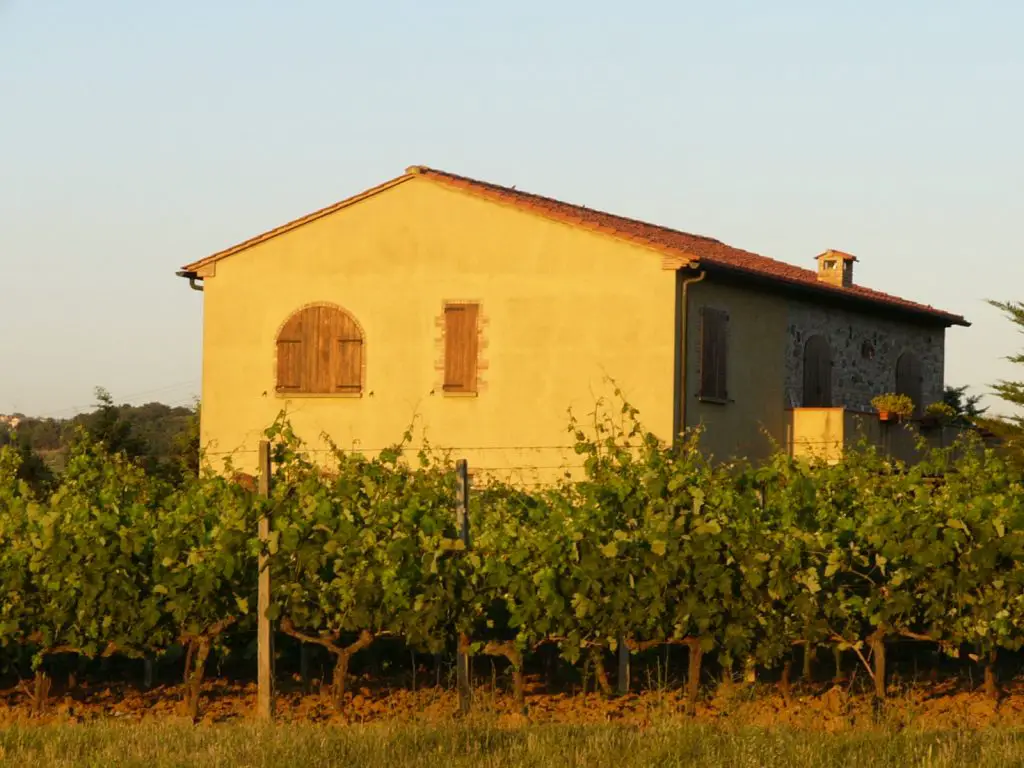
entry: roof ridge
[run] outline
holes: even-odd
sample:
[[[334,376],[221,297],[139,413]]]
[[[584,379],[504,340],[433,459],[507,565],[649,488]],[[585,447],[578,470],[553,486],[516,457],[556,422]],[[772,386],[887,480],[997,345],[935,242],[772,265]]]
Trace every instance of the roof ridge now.
[[[509,204],[545,217],[658,251],[673,263],[680,259],[687,263],[748,275],[767,281],[795,286],[818,294],[874,304],[943,321],[947,325],[970,325],[962,316],[859,285],[839,286],[820,281],[816,272],[784,261],[728,245],[717,239],[599,210],[549,197],[467,177],[423,165],[414,165],[406,168],[405,174],[187,265],[180,274],[195,276],[195,271],[271,238],[383,192],[411,179],[422,177],[502,203]]]
[[[861,285],[839,286],[819,281],[817,272],[785,261],[728,245],[718,239],[694,234],[516,189],[455,174],[427,166],[411,166],[406,172],[448,183],[528,208],[555,219],[577,221],[581,225],[628,239],[695,258],[704,265],[745,273],[829,295],[884,305],[894,309],[928,315],[952,324],[969,325],[962,316],[940,310],[928,304],[919,303]],[[624,229],[616,228],[615,223],[629,225]]]
[[[428,166],[418,165],[407,168],[407,173],[418,175],[438,175],[516,195],[559,205],[572,207],[627,222],[661,230],[666,232],[694,238],[721,245],[726,245],[722,240],[709,236],[690,232],[636,218],[614,213],[577,203],[571,203],[560,199],[518,189],[514,186],[506,186],[453,173]]]

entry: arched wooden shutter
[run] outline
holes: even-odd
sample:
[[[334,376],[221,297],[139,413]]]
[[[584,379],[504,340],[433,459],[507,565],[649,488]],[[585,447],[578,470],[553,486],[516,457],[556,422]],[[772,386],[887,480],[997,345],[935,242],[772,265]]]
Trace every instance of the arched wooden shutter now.
[[[830,346],[826,338],[821,335],[816,335],[809,338],[805,345],[803,359],[803,407],[832,407],[832,359]]]
[[[911,352],[905,352],[898,358],[896,366],[896,385],[895,390],[896,394],[905,394],[913,401],[915,414],[920,414],[923,409],[922,397],[923,378],[919,361]]]
[[[309,392],[312,381],[312,366],[310,358],[314,341],[315,317],[306,309],[292,316],[279,333],[277,341],[277,392]]]
[[[282,329],[277,340],[277,392],[289,393],[320,394],[345,393],[360,393],[362,389],[363,337],[358,325],[350,315],[339,308],[328,306],[313,306],[302,309],[290,318]]]
[[[328,318],[324,318],[325,332],[329,334],[332,356],[330,367],[332,374],[331,384],[335,392],[359,393],[362,388],[362,371],[363,341],[362,334],[353,319],[345,313],[335,312]]]

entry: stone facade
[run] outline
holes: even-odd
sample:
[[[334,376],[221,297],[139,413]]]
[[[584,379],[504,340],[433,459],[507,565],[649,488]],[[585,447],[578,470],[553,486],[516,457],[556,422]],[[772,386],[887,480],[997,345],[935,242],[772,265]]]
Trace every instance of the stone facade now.
[[[858,411],[872,411],[870,400],[876,395],[895,391],[897,359],[905,352],[913,353],[919,362],[922,379],[922,407],[942,399],[944,384],[944,328],[917,324],[813,303],[794,302],[789,306],[786,343],[786,407],[800,407],[803,403],[803,354],[807,338],[819,334],[828,339],[832,355],[832,405]]]

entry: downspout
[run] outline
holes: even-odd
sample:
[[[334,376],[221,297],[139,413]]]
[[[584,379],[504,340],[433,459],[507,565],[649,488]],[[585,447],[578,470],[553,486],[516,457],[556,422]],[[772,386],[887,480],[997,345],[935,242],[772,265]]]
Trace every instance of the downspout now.
[[[688,331],[687,327],[688,311],[688,290],[690,286],[705,279],[707,273],[703,270],[696,277],[684,278],[682,269],[676,271],[676,338],[674,391],[675,395],[674,409],[673,444],[675,444],[686,427],[686,365],[688,358]],[[688,269],[696,269],[697,265],[691,264]]]
[[[203,291],[204,289],[202,284],[197,285],[197,280],[201,281],[202,279],[195,272],[185,271],[184,270],[176,272],[176,276],[188,279],[190,288],[196,291]]]

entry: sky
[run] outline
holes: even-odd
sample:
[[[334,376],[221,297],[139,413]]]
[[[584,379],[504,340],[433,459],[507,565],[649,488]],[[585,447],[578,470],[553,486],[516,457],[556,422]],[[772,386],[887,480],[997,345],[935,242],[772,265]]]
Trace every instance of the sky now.
[[[1023,378],[1003,357],[1024,348],[1024,339],[985,298],[1024,300],[1024,50],[1024,3],[1014,0],[797,1],[578,0],[330,2],[326,0],[180,0],[174,3],[103,0],[0,0],[0,377],[0,413],[65,416],[90,408],[94,386],[105,386],[117,401],[187,403],[200,392],[201,296],[173,274],[180,266],[423,164],[690,231],[806,267],[827,247],[857,254],[856,282],[965,315],[974,326],[947,332],[946,382],[982,393],[998,378]]]

